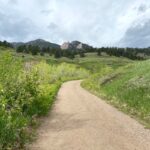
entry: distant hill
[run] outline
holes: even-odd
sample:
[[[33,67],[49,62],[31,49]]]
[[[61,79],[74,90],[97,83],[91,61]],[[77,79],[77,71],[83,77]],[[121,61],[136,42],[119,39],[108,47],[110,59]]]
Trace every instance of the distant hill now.
[[[41,48],[48,48],[46,47],[55,48],[60,48],[60,45],[53,43],[51,43],[42,39],[38,39],[36,40],[30,41],[25,43],[21,42],[13,42],[12,44],[14,48],[16,48],[22,45],[28,45],[26,46],[30,45],[35,46],[39,46]]]
[[[61,45],[61,49],[64,50],[68,50],[69,49],[73,50],[82,49],[89,49],[93,47],[91,46],[90,46],[87,44],[82,43],[82,42],[77,41],[73,41],[71,42],[66,42]]]
[[[10,43],[12,44],[14,48],[16,48],[20,46],[26,44],[22,42],[12,42],[14,43]]]
[[[59,49],[61,48],[63,50],[75,50],[86,49],[90,49],[93,47],[88,45],[88,44],[83,43],[79,41],[66,42],[61,45],[61,46],[57,44],[46,41],[42,39],[39,39],[31,41],[25,43],[23,42],[14,42],[10,44],[12,44],[14,48],[16,48],[22,45],[26,45],[26,46],[30,45],[35,46],[39,46],[40,48],[44,48],[42,47],[47,48],[47,47],[54,48],[59,48]]]

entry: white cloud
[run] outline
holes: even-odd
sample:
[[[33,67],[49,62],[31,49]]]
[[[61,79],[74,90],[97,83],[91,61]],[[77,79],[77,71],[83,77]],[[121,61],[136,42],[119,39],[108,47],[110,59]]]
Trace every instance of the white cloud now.
[[[0,19],[5,13],[5,16],[10,16],[6,19],[0,21],[1,28],[0,29],[0,33],[4,33],[0,35],[0,39],[8,39],[12,41],[16,40],[19,41],[24,41],[31,40],[35,38],[43,38],[51,41],[52,42],[60,43],[64,41],[79,40],[91,44],[95,46],[113,46],[124,37],[131,27],[135,24],[141,24],[142,20],[149,20],[150,8],[149,10],[150,2],[147,0],[97,0],[82,0],[78,1],[74,0],[0,0]],[[4,27],[4,23],[5,25],[5,30]]]

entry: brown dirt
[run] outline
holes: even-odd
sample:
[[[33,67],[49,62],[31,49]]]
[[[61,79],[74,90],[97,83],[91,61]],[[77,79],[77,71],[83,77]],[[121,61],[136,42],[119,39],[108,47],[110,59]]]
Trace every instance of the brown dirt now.
[[[91,94],[79,86],[81,81],[72,81],[64,84],[61,88],[58,94],[57,100],[52,111],[50,113],[48,117],[42,119],[43,122],[40,127],[38,131],[38,137],[36,142],[31,145],[31,150],[150,150],[150,131],[146,129],[136,121],[125,114],[119,111],[113,107],[109,105],[97,97]]]

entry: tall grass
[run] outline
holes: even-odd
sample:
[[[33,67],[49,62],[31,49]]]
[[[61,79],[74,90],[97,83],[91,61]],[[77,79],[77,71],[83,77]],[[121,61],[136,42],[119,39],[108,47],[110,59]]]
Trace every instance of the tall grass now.
[[[0,55],[0,149],[5,150],[10,149],[8,150],[13,150],[22,149],[29,140],[31,135],[31,130],[30,126],[32,125],[35,120],[36,116],[46,115],[50,109],[55,99],[58,90],[61,85],[61,83],[68,80],[79,79],[86,77],[89,73],[83,69],[81,69],[75,65],[72,65],[65,63],[58,65],[49,65],[45,62],[40,62],[35,64],[30,62],[30,65],[24,65],[21,59],[14,57],[10,53],[5,53]]]
[[[146,60],[148,61],[138,62],[134,63],[118,69],[114,71],[111,71],[105,74],[106,73],[98,73],[97,75],[93,75],[83,83],[83,86],[95,93],[103,97],[109,101],[111,103],[120,109],[126,112],[139,119],[148,126],[150,126],[150,60]]]

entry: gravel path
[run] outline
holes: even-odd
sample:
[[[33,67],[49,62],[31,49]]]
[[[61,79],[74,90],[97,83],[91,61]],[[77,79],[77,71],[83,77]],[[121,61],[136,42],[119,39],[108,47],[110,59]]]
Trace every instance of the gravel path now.
[[[36,142],[32,144],[30,150],[150,150],[150,131],[146,129],[136,121],[125,114],[119,111],[97,97],[91,94],[82,88],[81,89],[80,82],[82,81],[73,81],[63,84],[58,94],[57,100],[52,111],[50,113],[48,117],[42,119],[43,122],[38,131],[39,134]]]

